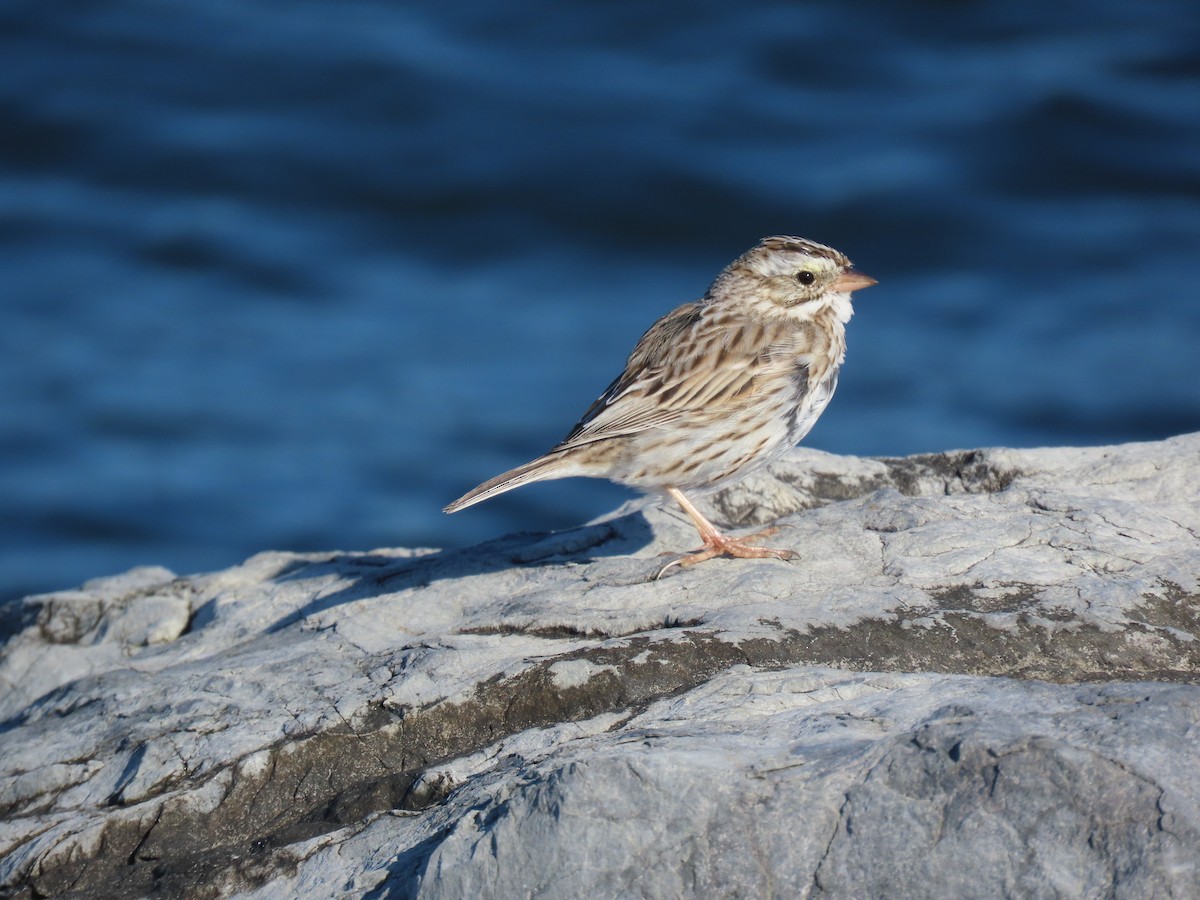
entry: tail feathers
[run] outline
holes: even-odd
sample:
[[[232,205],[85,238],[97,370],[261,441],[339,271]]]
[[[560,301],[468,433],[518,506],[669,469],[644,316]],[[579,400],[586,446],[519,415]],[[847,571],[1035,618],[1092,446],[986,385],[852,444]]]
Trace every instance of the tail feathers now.
[[[444,508],[444,512],[453,513],[470,506],[533,481],[555,479],[580,474],[579,467],[560,454],[548,454],[490,479],[481,484]]]

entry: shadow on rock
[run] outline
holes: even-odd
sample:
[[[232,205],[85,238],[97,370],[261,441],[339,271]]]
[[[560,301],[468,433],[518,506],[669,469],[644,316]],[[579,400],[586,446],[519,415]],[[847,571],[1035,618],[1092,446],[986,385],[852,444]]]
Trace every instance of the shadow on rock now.
[[[345,603],[380,595],[429,586],[436,582],[520,568],[542,568],[555,562],[580,564],[600,558],[629,555],[653,542],[653,530],[642,512],[638,512],[601,523],[553,533],[520,533],[509,535],[469,548],[440,550],[413,557],[397,558],[377,553],[337,555],[326,560],[287,567],[273,578],[277,582],[311,578],[332,572],[352,581],[332,592],[315,596],[312,601],[280,618],[266,630],[272,634],[308,617]]]

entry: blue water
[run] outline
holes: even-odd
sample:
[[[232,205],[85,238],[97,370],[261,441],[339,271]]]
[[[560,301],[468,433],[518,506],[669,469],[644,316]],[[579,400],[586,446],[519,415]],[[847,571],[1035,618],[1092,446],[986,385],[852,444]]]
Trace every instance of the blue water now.
[[[1200,428],[1200,24],[1193,0],[1131,2],[629,4],[315,2],[12,0],[0,9],[0,599],[151,563],[186,572],[227,566],[259,550],[464,545],[511,530],[568,527],[615,506],[629,494],[603,482],[535,485],[449,518],[440,507],[479,481],[546,450],[609,382],[641,331],[670,307],[696,297],[725,263],[766,233],[798,233],[841,248],[881,285],[859,295],[839,394],[806,443],[842,454],[896,454],[990,445],[1086,444],[1159,438]]]

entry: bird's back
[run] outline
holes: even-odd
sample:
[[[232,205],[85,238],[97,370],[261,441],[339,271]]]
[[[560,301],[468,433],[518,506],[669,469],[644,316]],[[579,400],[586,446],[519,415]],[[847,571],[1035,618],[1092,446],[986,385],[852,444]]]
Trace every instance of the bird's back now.
[[[644,490],[664,487],[703,488],[730,481],[778,457],[803,437],[832,396],[845,335],[840,322],[751,317],[720,307],[694,303],[678,308],[655,324],[635,347],[624,370],[553,452],[567,452],[602,476]]]

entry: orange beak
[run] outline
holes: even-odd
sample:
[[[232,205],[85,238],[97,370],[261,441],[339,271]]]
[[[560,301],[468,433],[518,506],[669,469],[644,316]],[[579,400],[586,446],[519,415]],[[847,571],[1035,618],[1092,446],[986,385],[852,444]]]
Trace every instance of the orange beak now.
[[[848,293],[878,284],[876,280],[851,268],[844,271],[832,285],[834,290]]]

